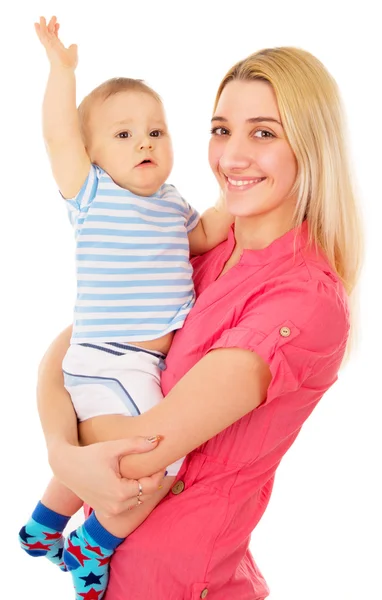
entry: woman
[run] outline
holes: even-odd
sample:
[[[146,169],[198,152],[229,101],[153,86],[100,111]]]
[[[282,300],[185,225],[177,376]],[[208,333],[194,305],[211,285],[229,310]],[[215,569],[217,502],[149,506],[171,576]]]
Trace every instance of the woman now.
[[[145,522],[120,547],[113,558],[106,600],[189,599],[210,597],[219,600],[261,600],[270,593],[248,550],[249,540],[268,503],[277,466],[322,395],[335,382],[348,343],[350,323],[349,299],[357,281],[360,255],[360,231],[343,136],[342,112],[336,84],[318,60],[306,52],[292,48],[279,48],[260,51],[231,68],[217,92],[208,160],[236,220],[228,241],[193,261],[197,301],[183,328],[175,336],[161,382],[166,397],[158,406],[121,427],[120,438],[158,433],[164,437],[152,452],[121,457],[129,451],[122,442],[77,448],[77,428],[71,405],[62,385],[61,360],[67,348],[69,332],[62,333],[45,357],[40,379],[39,406],[53,469],[61,480],[94,507],[113,514],[135,504],[120,487],[113,505],[109,494],[117,489],[116,473],[133,480],[148,476],[187,454],[176,484]],[[95,419],[80,424],[79,437],[85,446],[108,439]]]

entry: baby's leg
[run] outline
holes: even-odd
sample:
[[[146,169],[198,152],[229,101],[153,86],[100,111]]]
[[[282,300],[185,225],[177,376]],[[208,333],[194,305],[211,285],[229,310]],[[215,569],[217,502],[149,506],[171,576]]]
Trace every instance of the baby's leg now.
[[[137,506],[117,517],[107,518],[101,515],[97,515],[93,512],[83,525],[69,535],[65,543],[64,560],[67,567],[71,572],[76,592],[76,600],[82,600],[84,594],[92,590],[95,596],[98,592],[100,600],[107,586],[109,571],[109,563],[116,549],[124,540],[130,534],[146,519],[156,506],[165,496],[173,484],[175,477],[167,476],[164,480],[161,488],[153,495],[144,499],[143,503],[138,506],[138,485],[137,489]]]
[[[160,371],[164,366],[163,359],[153,353],[139,349],[133,349],[125,344],[105,344],[107,351],[100,347],[74,347],[63,365],[66,386],[71,395],[74,406],[80,421],[91,421],[92,417],[97,417],[98,424],[102,419],[102,415],[107,415],[107,424],[112,413],[116,420],[137,416],[159,403],[163,397],[160,386]],[[168,491],[173,480],[171,476],[156,497],[150,498],[143,504],[121,517],[111,519],[99,518],[93,513],[82,526],[70,534],[66,541],[63,558],[67,567],[71,572],[76,593],[76,600],[82,600],[85,594],[90,592],[100,600],[105,592],[108,580],[109,563],[117,546],[123,542],[126,536],[141,524]],[[107,432],[109,440],[115,437],[109,427]],[[174,467],[179,470],[181,461]],[[169,469],[171,474],[177,474],[171,470],[174,466]]]
[[[19,533],[19,542],[22,548],[30,555],[35,557],[44,556],[49,559],[52,563],[58,565],[63,572],[67,570],[62,557],[63,553],[64,541],[62,533],[70,518],[79,510],[82,505],[82,501],[70,490],[61,484],[57,479],[53,478],[50,482],[41,500],[35,508],[29,520],[21,529]]]

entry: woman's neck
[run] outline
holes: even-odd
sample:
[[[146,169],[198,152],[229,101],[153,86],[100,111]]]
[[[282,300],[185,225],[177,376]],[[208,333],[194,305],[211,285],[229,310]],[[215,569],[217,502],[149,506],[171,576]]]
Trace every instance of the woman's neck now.
[[[267,247],[274,241],[282,236],[294,227],[292,217],[285,219],[280,219],[279,215],[274,218],[268,214],[266,215],[258,215],[251,217],[236,217],[235,222],[235,229],[236,251],[240,252],[246,249],[259,250]]]

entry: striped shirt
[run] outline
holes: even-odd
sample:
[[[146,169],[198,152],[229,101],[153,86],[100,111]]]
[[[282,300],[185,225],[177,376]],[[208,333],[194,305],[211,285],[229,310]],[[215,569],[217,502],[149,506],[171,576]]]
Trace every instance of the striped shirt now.
[[[174,186],[165,184],[151,197],[138,196],[119,186],[98,166],[92,165],[88,177],[75,199],[66,200],[70,220],[75,229],[76,245],[77,294],[71,343],[146,341],[156,339],[181,327],[195,300],[189,252],[188,234],[198,224],[199,215],[180,195]]]

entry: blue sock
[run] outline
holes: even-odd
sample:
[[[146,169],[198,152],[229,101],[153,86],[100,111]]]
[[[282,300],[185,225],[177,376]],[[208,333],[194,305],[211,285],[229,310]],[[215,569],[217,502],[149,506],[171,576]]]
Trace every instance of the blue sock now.
[[[48,508],[39,502],[26,525],[22,527],[19,533],[19,542],[22,549],[30,555],[34,557],[44,556],[54,564],[58,565],[63,572],[67,570],[62,557],[63,554],[64,540],[62,533],[70,518],[60,514]]]
[[[104,595],[107,586],[109,575],[109,564],[115,549],[125,540],[109,533],[99,522],[94,511],[82,526],[70,534],[65,542],[65,546],[63,558],[67,568],[71,573],[76,593],[75,600],[100,600]]]

